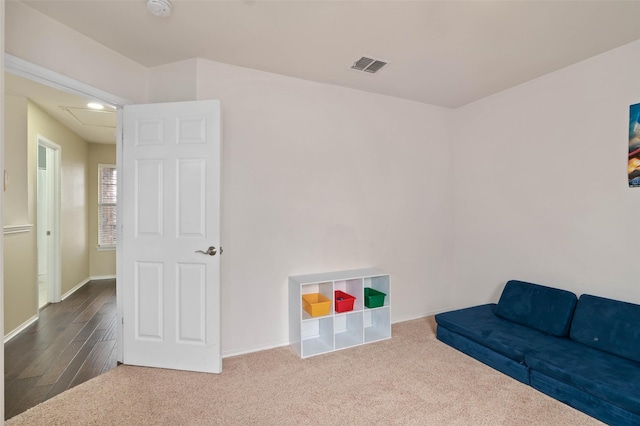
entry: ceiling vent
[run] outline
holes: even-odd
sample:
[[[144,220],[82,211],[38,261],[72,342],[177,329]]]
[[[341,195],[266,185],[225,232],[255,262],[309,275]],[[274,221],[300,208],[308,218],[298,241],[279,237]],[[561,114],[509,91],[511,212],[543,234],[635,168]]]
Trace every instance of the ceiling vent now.
[[[375,73],[389,62],[372,58],[363,56],[350,67],[355,70],[360,71],[371,73]]]

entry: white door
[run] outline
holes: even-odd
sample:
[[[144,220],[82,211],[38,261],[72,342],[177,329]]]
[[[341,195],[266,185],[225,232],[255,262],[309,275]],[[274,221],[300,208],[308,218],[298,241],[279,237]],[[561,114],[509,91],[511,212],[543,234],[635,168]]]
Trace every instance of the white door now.
[[[61,302],[61,290],[60,217],[60,172],[61,150],[60,146],[37,134],[37,231],[38,277],[38,297],[39,307],[43,307],[48,302]]]
[[[123,302],[123,363],[135,365],[206,372],[221,372],[220,339],[220,166],[220,101],[202,101],[125,106],[123,111],[122,178],[122,254],[121,258]]]

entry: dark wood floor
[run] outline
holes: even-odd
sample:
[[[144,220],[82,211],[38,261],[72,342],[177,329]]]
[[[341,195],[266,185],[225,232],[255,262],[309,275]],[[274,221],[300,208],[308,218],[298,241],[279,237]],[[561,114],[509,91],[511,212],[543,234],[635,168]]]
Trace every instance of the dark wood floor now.
[[[116,339],[117,333],[115,280],[101,280],[88,283],[62,302],[49,305],[41,309],[39,320],[8,342],[5,346],[5,419],[10,418],[74,386],[116,367]]]

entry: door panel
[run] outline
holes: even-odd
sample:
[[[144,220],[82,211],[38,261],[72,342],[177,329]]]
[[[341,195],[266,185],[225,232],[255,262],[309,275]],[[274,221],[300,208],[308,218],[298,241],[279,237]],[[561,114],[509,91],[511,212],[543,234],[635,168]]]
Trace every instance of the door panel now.
[[[178,267],[178,283],[179,323],[178,327],[179,331],[178,340],[183,343],[200,344],[205,344],[206,317],[205,313],[206,281],[205,283],[206,272],[203,265],[194,265],[180,264]]]
[[[177,212],[178,216],[178,238],[193,237],[198,237],[203,238],[205,235],[205,221],[206,203],[202,201],[206,200],[206,161],[199,159],[180,159],[177,164],[177,174],[178,178],[177,182],[178,190]]]
[[[163,199],[164,181],[163,164],[162,160],[155,159],[151,160],[136,160],[135,165],[135,206],[136,228],[136,236],[161,237],[163,234]]]
[[[123,186],[122,220],[123,303],[123,359],[125,364],[209,372],[221,372],[219,279],[220,261],[219,249],[220,163],[219,101],[197,101],[165,104],[137,105],[123,108],[123,180],[132,184]],[[210,245],[217,248],[214,257],[204,253]]]
[[[164,288],[164,283],[163,264],[159,262],[136,262],[136,272],[134,284],[135,288],[135,306],[138,307],[135,319],[136,323],[136,338],[142,340],[154,340],[159,342],[163,342],[164,314],[164,296],[163,292]]]

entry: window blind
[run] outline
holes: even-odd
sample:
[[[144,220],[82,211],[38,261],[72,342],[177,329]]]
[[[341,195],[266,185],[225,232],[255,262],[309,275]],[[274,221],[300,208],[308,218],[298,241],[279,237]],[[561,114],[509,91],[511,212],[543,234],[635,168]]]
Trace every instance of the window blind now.
[[[115,246],[116,242],[116,211],[117,189],[117,174],[115,166],[99,165],[98,173],[99,177],[98,206],[98,246],[101,247]]]

